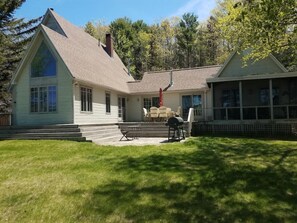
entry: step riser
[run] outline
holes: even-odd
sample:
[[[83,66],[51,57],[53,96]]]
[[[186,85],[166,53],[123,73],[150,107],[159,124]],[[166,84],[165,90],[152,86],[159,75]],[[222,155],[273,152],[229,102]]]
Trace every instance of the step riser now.
[[[64,130],[57,129],[59,130],[55,129],[29,129],[27,130],[11,130],[3,131],[5,130],[0,130],[0,134],[20,134],[24,133],[22,134],[29,133],[46,133],[44,134],[48,133],[51,134],[49,133],[66,132],[72,132],[76,133],[81,131],[78,129],[62,129]]]

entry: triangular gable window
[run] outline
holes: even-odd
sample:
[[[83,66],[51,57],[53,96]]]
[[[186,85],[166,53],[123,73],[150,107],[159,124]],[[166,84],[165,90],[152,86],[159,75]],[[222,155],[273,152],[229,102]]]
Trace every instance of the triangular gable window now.
[[[41,77],[56,76],[56,61],[54,57],[44,42],[42,42],[37,52],[36,53],[34,58],[31,64],[31,77]]]

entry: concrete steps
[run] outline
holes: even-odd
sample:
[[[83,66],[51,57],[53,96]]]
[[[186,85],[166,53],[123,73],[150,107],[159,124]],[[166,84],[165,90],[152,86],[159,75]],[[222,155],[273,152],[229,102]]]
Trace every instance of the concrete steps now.
[[[34,140],[43,139],[68,140],[77,141],[91,141],[95,142],[99,144],[104,144],[104,142],[116,142],[120,140],[123,136],[121,131],[128,131],[127,136],[131,138],[136,137],[168,137],[168,128],[165,124],[165,122],[130,122],[128,123],[111,124],[99,125],[59,125],[37,126],[26,126],[16,127],[12,126],[0,128],[0,140],[13,139],[30,139]],[[187,129],[188,123],[184,123],[184,129],[186,132],[186,136],[188,136]]]
[[[84,137],[88,140],[90,140],[97,143],[107,141],[119,141],[122,136],[122,135],[119,129],[118,125],[114,124],[110,125],[92,125],[86,126],[88,125],[81,126],[79,127],[83,137]]]

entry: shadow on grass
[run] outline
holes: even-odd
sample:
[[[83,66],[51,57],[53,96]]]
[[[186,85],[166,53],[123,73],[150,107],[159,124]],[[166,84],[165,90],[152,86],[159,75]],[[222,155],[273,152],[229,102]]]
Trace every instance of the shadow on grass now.
[[[179,222],[297,222],[297,172],[296,168],[297,158],[296,148],[288,148],[282,145],[274,145],[268,144],[264,141],[254,140],[237,140],[202,138],[190,140],[186,145],[197,147],[190,153],[180,153],[143,156],[138,158],[129,158],[118,160],[114,167],[116,171],[131,177],[126,181],[114,181],[89,191],[90,197],[84,205],[86,211],[85,215],[90,215],[98,219],[105,220],[120,213],[125,220],[136,222],[152,221]]]

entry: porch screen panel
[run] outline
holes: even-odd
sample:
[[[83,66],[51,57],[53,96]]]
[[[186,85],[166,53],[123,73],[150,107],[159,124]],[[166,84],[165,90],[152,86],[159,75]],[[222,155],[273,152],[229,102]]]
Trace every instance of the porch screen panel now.
[[[215,83],[213,84],[214,90],[213,89],[214,95],[213,94],[214,107],[214,119],[217,120],[239,120],[240,118],[240,107],[239,86],[239,82],[229,82]]]
[[[272,80],[273,88],[273,109],[274,119],[280,119],[297,118],[296,108],[297,104],[297,78],[283,78],[281,79],[274,79]]]
[[[246,120],[267,119],[270,119],[271,114],[270,113],[270,99],[269,84],[269,80],[252,80],[250,81],[242,81],[242,91],[243,113],[243,119]]]
[[[292,119],[297,119],[297,78],[295,77],[289,79],[289,118]]]

